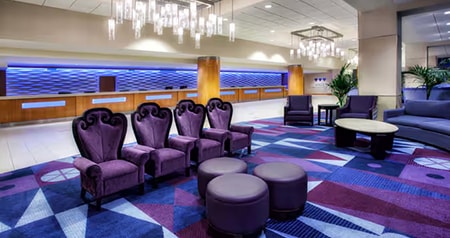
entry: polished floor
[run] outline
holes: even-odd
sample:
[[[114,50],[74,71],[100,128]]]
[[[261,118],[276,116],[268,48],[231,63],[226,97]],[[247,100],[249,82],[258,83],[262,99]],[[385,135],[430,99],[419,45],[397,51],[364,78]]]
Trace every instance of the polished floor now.
[[[71,123],[71,119],[58,122],[48,122],[25,125],[3,125],[0,129],[0,173],[14,170],[70,156],[80,154],[72,137]],[[261,101],[238,103],[233,104],[234,111],[233,116],[233,122],[237,122],[253,120],[264,118],[279,117],[283,116],[283,107],[287,99],[274,99]],[[335,96],[313,96],[313,104],[315,112],[317,112],[317,104],[323,104],[336,103]],[[125,139],[125,143],[135,142],[134,134],[129,123],[127,134]],[[172,125],[171,130],[171,134],[176,134],[176,126]]]

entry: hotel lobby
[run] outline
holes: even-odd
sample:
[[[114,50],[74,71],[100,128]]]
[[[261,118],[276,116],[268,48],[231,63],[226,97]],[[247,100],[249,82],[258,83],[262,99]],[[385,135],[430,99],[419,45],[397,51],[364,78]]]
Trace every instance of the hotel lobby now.
[[[96,209],[95,200],[89,193],[87,201],[80,198],[80,173],[72,164],[81,154],[73,135],[72,121],[91,108],[104,107],[126,115],[127,125],[124,147],[134,147],[137,142],[130,114],[142,103],[153,102],[173,110],[179,101],[187,98],[205,106],[210,98],[218,97],[233,104],[232,124],[254,127],[250,153],[245,149],[235,151],[230,157],[246,162],[248,174],[253,174],[257,166],[272,162],[292,163],[304,169],[308,178],[306,203],[302,215],[290,220],[267,219],[261,233],[251,237],[448,237],[450,224],[450,152],[423,141],[397,137],[383,159],[376,159],[369,153],[371,137],[358,133],[354,146],[344,147],[335,146],[335,126],[322,123],[326,115],[317,110],[320,105],[335,105],[338,101],[328,86],[344,64],[350,63],[352,74],[358,78],[358,87],[350,91],[349,95],[377,96],[377,121],[384,122],[384,111],[402,108],[407,100],[425,100],[425,89],[413,78],[402,79],[402,72],[415,65],[434,67],[449,57],[450,37],[450,3],[445,0],[363,0],[293,0],[131,1],[137,10],[138,3],[156,3],[153,13],[175,2],[182,22],[182,8],[192,16],[192,2],[196,3],[197,21],[206,21],[204,29],[159,25],[154,19],[150,21],[151,9],[146,12],[148,21],[137,28],[138,21],[126,17],[117,4],[124,0],[0,0],[0,105],[4,111],[0,119],[0,237],[88,237],[93,236],[128,237],[220,237],[209,231],[205,201],[197,190],[197,166],[192,166],[189,177],[181,172],[165,176],[155,189],[152,185],[152,176],[146,174],[143,195],[135,187],[104,197],[100,211]],[[312,95],[313,124],[283,123],[284,109],[288,96]],[[324,40],[322,52],[311,53],[310,48],[303,45],[306,34],[319,34]],[[429,101],[450,101],[448,82],[433,88]],[[169,131],[170,137],[177,137],[179,133],[174,120]],[[212,126],[206,118],[204,128],[208,130]]]

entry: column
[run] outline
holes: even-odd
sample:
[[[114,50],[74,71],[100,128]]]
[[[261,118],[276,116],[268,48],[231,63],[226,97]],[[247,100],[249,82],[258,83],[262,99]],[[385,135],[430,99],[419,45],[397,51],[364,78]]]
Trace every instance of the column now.
[[[216,97],[220,97],[220,58],[213,56],[207,56],[205,57],[199,57],[197,62],[198,66],[197,88],[198,94],[198,103],[205,105],[210,98]]]
[[[395,9],[387,7],[375,10],[359,13],[358,19],[359,49],[358,82],[358,90],[360,95],[378,95],[378,116],[377,120],[383,120],[383,110],[397,108],[401,102],[401,74],[400,61],[401,53],[399,52],[400,48],[399,36],[397,22],[397,13]]]
[[[5,96],[7,95],[6,84],[6,69],[4,68],[0,68],[0,96]]]
[[[289,65],[288,68],[288,95],[303,95],[304,93],[304,86],[303,69],[301,65]]]
[[[100,76],[99,79],[99,92],[112,92],[116,91],[116,76]]]

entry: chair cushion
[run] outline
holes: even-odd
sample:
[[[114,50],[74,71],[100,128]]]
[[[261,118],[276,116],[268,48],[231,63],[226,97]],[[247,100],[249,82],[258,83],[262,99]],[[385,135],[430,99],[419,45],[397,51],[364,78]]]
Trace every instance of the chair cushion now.
[[[293,111],[289,111],[288,110],[287,115],[297,116],[295,115],[310,115],[310,112],[308,111],[293,110],[291,110]]]
[[[171,160],[175,159],[179,159],[184,160],[185,156],[185,153],[181,151],[170,148],[163,148],[152,151],[151,157],[155,156],[154,157],[160,158],[161,161]]]
[[[450,136],[450,120],[448,120],[442,119],[444,120],[436,121],[424,122],[419,125],[419,127],[423,129],[440,133],[445,134]]]
[[[112,160],[108,161],[98,164],[102,171],[103,178],[106,180],[111,178],[118,177],[124,175],[133,173],[137,173],[138,167],[135,165],[127,161],[119,159],[120,160]]]
[[[340,118],[364,118],[362,119],[366,118],[370,118],[369,117],[368,113],[341,113],[340,116]]]
[[[421,127],[422,124],[428,122],[438,121],[442,121],[443,120],[439,118],[427,117],[418,116],[408,115],[404,115],[400,116],[389,118],[386,121],[386,122],[394,124],[407,126],[416,127]]]

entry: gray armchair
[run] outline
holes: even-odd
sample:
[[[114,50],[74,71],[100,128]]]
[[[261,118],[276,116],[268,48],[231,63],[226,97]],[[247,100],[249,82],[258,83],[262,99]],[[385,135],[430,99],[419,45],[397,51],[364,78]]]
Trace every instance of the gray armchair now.
[[[346,104],[343,107],[336,110],[337,114],[336,118],[352,118],[373,119],[377,119],[377,96],[368,96],[354,95],[352,96],[348,96]]]
[[[206,108],[208,120],[211,128],[221,129],[229,132],[229,137],[226,141],[225,146],[225,150],[231,155],[235,151],[247,147],[247,153],[251,155],[251,141],[254,130],[253,126],[232,125],[231,121],[233,113],[233,109],[232,104],[228,102],[224,102],[219,98],[213,98],[208,101]]]
[[[163,176],[184,169],[186,177],[190,175],[190,153],[194,146],[194,140],[189,141],[176,137],[169,138],[169,134],[172,123],[172,111],[168,108],[162,108],[156,103],[151,102],[139,105],[136,111],[131,114],[131,120],[134,133],[138,144],[134,147],[149,153],[150,157],[149,161],[145,164],[145,171],[153,177],[152,181],[153,187],[156,187],[158,180]]]
[[[313,126],[313,112],[312,99],[310,95],[297,95],[293,96],[287,96],[287,103],[284,107],[284,125],[290,122],[299,123],[308,123]]]
[[[139,185],[142,194],[144,191],[144,166],[149,158],[147,153],[132,147],[128,147],[122,148],[127,128],[127,120],[124,114],[120,113],[112,113],[108,108],[96,108],[85,111],[82,116],[74,119],[72,125],[73,135],[81,156],[75,159],[73,163],[75,168],[80,171],[81,187],[81,197],[85,200],[86,191],[90,193],[96,201],[97,210],[101,208],[101,201],[104,197],[128,188]]]

